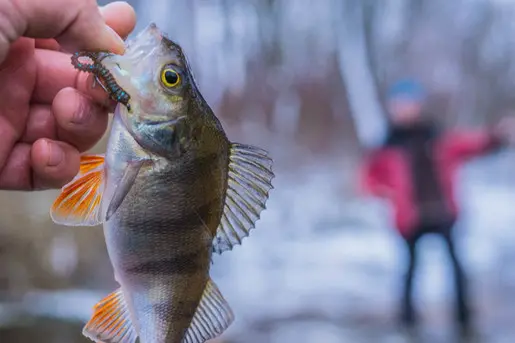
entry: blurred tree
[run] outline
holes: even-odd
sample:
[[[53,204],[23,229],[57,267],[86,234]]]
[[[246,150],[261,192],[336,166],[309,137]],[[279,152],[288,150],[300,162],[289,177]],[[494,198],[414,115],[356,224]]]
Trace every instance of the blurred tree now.
[[[429,104],[437,119],[446,125],[473,125],[490,123],[513,107],[514,67],[515,50],[513,17],[515,13],[515,2],[495,0],[459,1],[434,0],[364,1],[347,0],[341,2],[341,8],[334,13],[341,18],[339,30],[340,36],[338,43],[339,58],[342,76],[345,81],[352,114],[356,124],[360,139],[365,146],[379,140],[383,109],[380,104],[386,89],[396,78],[408,75],[419,78],[426,84],[433,94]]]
[[[386,126],[385,117],[379,101],[377,89],[377,74],[374,61],[371,56],[371,51],[374,47],[370,35],[370,30],[373,26],[373,21],[370,14],[373,13],[373,4],[367,1],[355,0],[340,1],[339,9],[334,11],[343,17],[339,21],[337,47],[340,71],[346,87],[350,110],[355,122],[358,137],[365,146],[372,146],[378,144],[384,135]]]

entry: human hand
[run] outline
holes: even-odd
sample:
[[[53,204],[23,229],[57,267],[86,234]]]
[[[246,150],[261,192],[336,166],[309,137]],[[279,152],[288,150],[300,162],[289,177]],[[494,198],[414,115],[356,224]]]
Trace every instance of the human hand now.
[[[116,2],[99,9],[95,0],[6,0],[0,2],[0,11],[3,15],[0,21],[0,189],[17,190],[31,190],[61,187],[75,176],[79,169],[80,153],[92,147],[102,136],[107,128],[108,113],[113,104],[101,87],[92,88],[93,77],[74,69],[70,61],[70,53],[79,50],[106,50],[120,54],[124,52],[124,44],[120,37],[127,37],[134,28],[136,20],[134,10],[126,3]]]

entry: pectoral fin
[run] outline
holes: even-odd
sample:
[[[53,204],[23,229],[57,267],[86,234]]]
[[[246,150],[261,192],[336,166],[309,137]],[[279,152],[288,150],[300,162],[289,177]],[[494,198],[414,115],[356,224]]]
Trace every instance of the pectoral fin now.
[[[273,162],[265,150],[252,146],[234,143],[231,145],[230,156],[228,185],[224,209],[220,225],[213,241],[213,251],[219,254],[231,249],[236,245],[241,244],[242,240],[249,235],[251,229],[253,229],[257,220],[259,220],[261,213],[266,207],[266,201],[268,200],[269,192],[273,187],[271,182],[274,177],[271,167]]]
[[[94,226],[102,223],[101,213],[101,203],[104,185],[104,155],[85,155],[81,157],[80,170],[76,177],[69,183],[64,186],[60,194],[53,204],[50,213],[52,220],[56,223],[69,226]]]
[[[101,224],[112,216],[119,207],[130,190],[138,173],[143,165],[149,160],[141,160],[129,162],[124,174],[111,199],[106,199],[110,202],[105,216],[101,213],[102,209],[105,175],[105,162],[104,155],[85,155],[81,157],[80,170],[76,177],[69,183],[63,187],[61,193],[55,201],[51,209],[50,213],[52,220],[56,223],[68,226],[93,226]]]
[[[105,221],[108,221],[111,217],[116,211],[122,203],[124,199],[129,192],[141,168],[145,162],[145,160],[129,162],[123,176],[120,182],[115,191],[107,209]]]
[[[182,343],[203,343],[209,340],[217,337],[223,333],[229,326],[233,322],[234,318],[233,312],[214,282],[210,279],[207,284],[200,302],[190,326],[186,332]]]
[[[92,317],[83,329],[83,335],[96,342],[109,343],[135,343],[137,338],[137,334],[131,322],[129,312],[120,288],[99,302],[94,308],[94,312]]]

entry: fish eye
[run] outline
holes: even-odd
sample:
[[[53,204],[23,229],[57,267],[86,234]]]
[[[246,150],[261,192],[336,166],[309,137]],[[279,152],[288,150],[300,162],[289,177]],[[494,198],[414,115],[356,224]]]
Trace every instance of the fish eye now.
[[[178,86],[181,81],[181,78],[179,74],[174,69],[169,67],[166,67],[162,70],[161,75],[161,81],[164,86],[168,88],[172,88]]]

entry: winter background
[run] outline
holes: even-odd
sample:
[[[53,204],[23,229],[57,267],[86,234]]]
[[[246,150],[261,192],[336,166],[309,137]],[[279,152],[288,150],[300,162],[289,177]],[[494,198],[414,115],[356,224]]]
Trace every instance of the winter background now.
[[[363,149],[378,143],[384,135],[384,91],[397,77],[414,76],[423,81],[431,93],[428,106],[435,119],[447,127],[479,127],[495,123],[500,117],[515,114],[515,1],[505,0],[183,0],[132,0],[138,15],[137,32],[153,21],[186,49],[202,93],[223,123],[231,140],[258,145],[269,150],[274,158],[276,177],[267,210],[243,245],[214,258],[212,276],[236,313],[236,321],[216,342],[221,343],[458,342],[452,328],[453,282],[443,243],[432,236],[421,241],[420,267],[415,284],[417,308],[424,321],[417,337],[408,336],[396,327],[397,308],[407,252],[392,228],[388,203],[357,195],[356,172]],[[116,287],[100,228],[70,228],[53,225],[47,211],[58,191],[32,193],[0,192],[0,342],[88,343],[81,335],[81,327],[89,318],[92,306]],[[512,342],[515,338],[515,210],[515,156],[513,148],[475,160],[463,167],[458,184],[463,214],[454,232],[471,284],[478,342]],[[105,148],[105,138],[93,151],[100,152]]]

